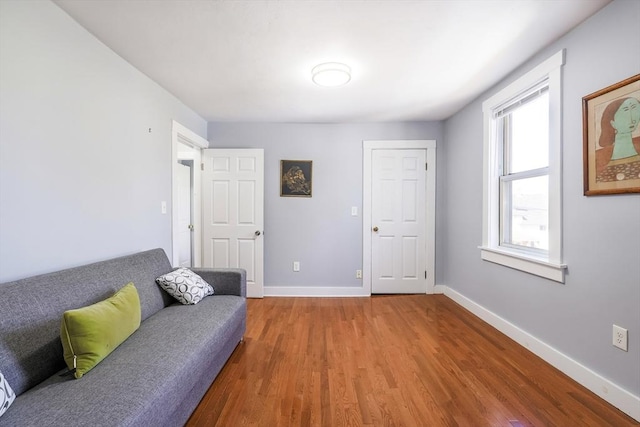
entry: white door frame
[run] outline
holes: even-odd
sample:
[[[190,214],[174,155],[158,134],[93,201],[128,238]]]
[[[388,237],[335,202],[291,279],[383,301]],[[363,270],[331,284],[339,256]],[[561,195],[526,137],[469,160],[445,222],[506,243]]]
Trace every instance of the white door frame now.
[[[188,259],[189,263],[186,267],[190,268],[194,266],[194,235],[193,231],[189,229],[189,225],[193,226],[193,215],[194,211],[193,202],[193,174],[194,162],[190,160],[186,161],[180,159],[176,166],[180,181],[179,185],[180,191],[177,196],[180,202],[175,215],[178,219],[179,226],[177,236],[181,236],[177,243],[179,257],[177,266],[184,266],[185,257],[184,248],[184,242],[185,236],[188,236],[189,243],[188,254]],[[188,211],[185,213],[185,206],[184,202],[188,200]],[[188,214],[188,219],[183,217],[182,214]],[[182,163],[187,161],[189,164]],[[177,154],[180,158],[180,153]],[[183,181],[187,179],[186,183]],[[185,190],[185,183],[187,188]]]
[[[426,149],[426,160],[428,164],[426,182],[426,196],[425,200],[426,206],[426,251],[427,283],[426,294],[433,294],[435,286],[435,214],[436,188],[435,184],[436,172],[436,140],[372,140],[363,142],[363,267],[363,288],[371,295],[371,242],[371,236],[372,225],[371,221],[372,181],[372,151],[378,149],[392,150],[397,149]]]
[[[172,183],[171,217],[172,231],[172,251],[171,258],[173,267],[178,266],[179,262],[178,237],[178,203],[177,168],[178,160],[193,160],[194,166],[192,169],[193,177],[193,210],[192,214],[194,227],[193,236],[193,267],[200,267],[202,262],[201,249],[202,244],[201,203],[201,150],[208,147],[208,141],[174,120],[172,123],[172,161],[171,159]],[[190,152],[181,152],[180,155],[178,150],[180,143],[191,148]]]

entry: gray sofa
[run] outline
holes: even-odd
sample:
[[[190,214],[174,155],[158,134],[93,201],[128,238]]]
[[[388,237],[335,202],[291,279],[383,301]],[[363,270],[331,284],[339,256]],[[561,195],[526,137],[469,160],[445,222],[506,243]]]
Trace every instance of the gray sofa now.
[[[162,248],[8,283],[0,284],[0,369],[18,397],[0,419],[0,426],[179,426],[184,424],[244,335],[246,324],[246,278],[244,270],[236,269],[214,270],[192,269],[214,287],[215,293],[194,305],[180,305],[155,283],[155,278],[173,269]],[[105,299],[129,282],[135,283],[141,302],[142,322],[139,329],[82,378],[60,377],[66,371],[60,338],[61,315],[64,311],[88,305]]]

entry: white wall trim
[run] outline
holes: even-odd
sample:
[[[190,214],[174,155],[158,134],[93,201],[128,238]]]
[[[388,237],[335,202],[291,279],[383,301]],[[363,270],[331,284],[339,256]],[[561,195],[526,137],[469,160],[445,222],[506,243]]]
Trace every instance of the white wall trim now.
[[[434,294],[444,294],[448,287],[444,285],[435,285],[434,288]]]
[[[279,286],[264,286],[264,296],[267,297],[366,297],[370,296],[370,290],[363,287],[340,287],[336,286],[324,287],[301,287]]]
[[[456,291],[445,285],[437,285],[437,290],[443,290],[445,295],[484,321],[509,337],[573,379],[603,399],[635,419],[640,421],[640,397],[635,395],[603,377],[590,369],[501,317]]]
[[[562,98],[562,73],[561,68],[565,62],[565,49],[558,52],[483,102],[483,206],[482,259],[550,279],[564,284],[565,267],[562,262]],[[494,116],[494,112],[529,89],[545,81],[548,80],[549,94],[549,161],[548,169],[549,185],[549,249],[545,264],[537,263],[536,257],[523,251],[513,251],[501,243],[500,236],[501,229],[500,210],[500,178],[502,167],[502,143],[498,139],[497,123]]]
[[[207,140],[197,134],[174,120],[172,123],[172,132],[180,136],[182,140],[191,145],[202,149],[209,148],[209,144]]]
[[[363,218],[363,287],[371,294],[371,199],[372,151],[378,149],[426,149],[426,158],[429,166],[427,170],[425,203],[427,204],[426,215],[426,265],[428,273],[426,294],[434,294],[435,278],[435,240],[436,182],[436,140],[364,140],[363,145],[363,206],[362,210]]]
[[[172,177],[171,224],[172,226],[171,237],[172,252],[171,257],[172,265],[177,266],[179,262],[177,239],[178,239],[178,219],[176,214],[177,210],[177,167],[175,166],[178,162],[178,145],[181,143],[192,147],[194,151],[191,156],[194,161],[193,173],[194,187],[194,246],[193,261],[194,267],[200,267],[202,259],[201,252],[202,243],[201,242],[202,231],[200,199],[201,199],[201,174],[200,167],[197,163],[201,162],[201,150],[208,147],[208,141],[174,120],[172,122],[172,152],[171,169]]]
[[[480,247],[481,251],[481,257],[483,260],[495,263],[522,271],[552,280],[560,283],[564,283],[565,271],[567,267],[566,264],[557,264],[541,259],[536,259],[530,256],[521,256],[514,252],[503,251],[499,249],[486,247]]]

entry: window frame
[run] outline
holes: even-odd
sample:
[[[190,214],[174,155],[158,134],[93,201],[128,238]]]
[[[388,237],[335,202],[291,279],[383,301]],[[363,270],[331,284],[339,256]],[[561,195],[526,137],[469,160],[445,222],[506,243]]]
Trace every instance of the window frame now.
[[[481,248],[481,259],[563,283],[567,266],[562,261],[562,116],[561,112],[562,90],[562,67],[566,61],[564,48],[552,56],[483,102],[483,121],[484,125],[483,140],[484,145],[483,198],[483,233]],[[540,84],[544,81],[548,81],[549,105],[549,166],[532,171],[539,172],[546,168],[549,182],[549,251],[528,250],[520,247],[501,244],[501,203],[500,190],[503,180],[501,176],[504,142],[502,138],[503,132],[498,131],[498,121],[495,117],[495,112]]]

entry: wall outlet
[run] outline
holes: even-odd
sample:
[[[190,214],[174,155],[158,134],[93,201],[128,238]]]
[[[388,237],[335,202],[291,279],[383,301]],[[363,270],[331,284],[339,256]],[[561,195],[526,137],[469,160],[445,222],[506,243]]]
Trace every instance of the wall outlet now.
[[[356,278],[358,279],[362,279],[362,270],[356,270]]]
[[[628,340],[627,329],[618,326],[614,324],[613,327],[613,342],[612,342],[614,346],[620,348],[621,350],[628,351]]]
[[[294,261],[293,264],[293,271],[295,272],[299,272],[300,270],[300,262],[296,261]]]

